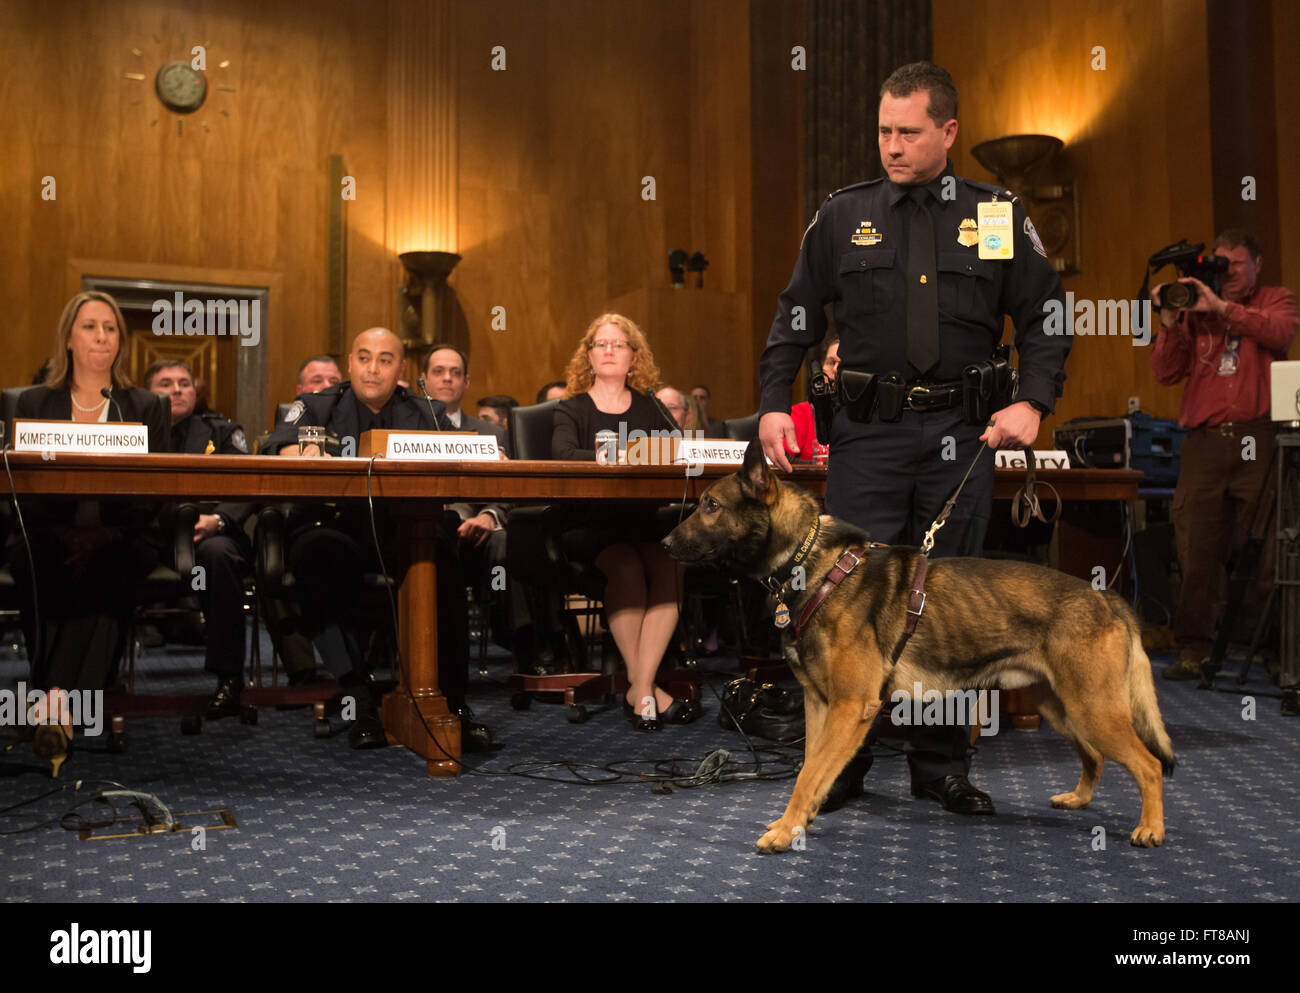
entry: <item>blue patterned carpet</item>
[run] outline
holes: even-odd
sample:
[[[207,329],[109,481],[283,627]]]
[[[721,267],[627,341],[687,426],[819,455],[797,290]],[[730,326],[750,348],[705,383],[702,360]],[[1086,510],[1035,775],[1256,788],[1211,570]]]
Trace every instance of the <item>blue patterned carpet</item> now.
[[[206,832],[206,850],[194,851],[190,834],[86,842],[56,824],[0,837],[0,901],[83,901],[1244,901],[1275,902],[1300,900],[1300,778],[1296,774],[1300,721],[1280,718],[1276,699],[1257,697],[1257,720],[1242,720],[1241,694],[1212,693],[1157,680],[1161,707],[1181,763],[1165,787],[1167,841],[1157,850],[1132,849],[1126,838],[1140,811],[1137,789],[1125,770],[1109,765],[1090,810],[1054,811],[1047,797],[1075,785],[1079,765],[1070,746],[1048,729],[982,738],[971,776],[998,805],[996,817],[962,818],[910,796],[903,757],[881,750],[863,798],[817,821],[802,852],[757,855],[753,842],[784,807],[793,779],[735,782],[654,793],[644,781],[598,786],[569,785],[501,775],[430,779],[416,755],[400,748],[354,753],[343,736],[314,740],[310,712],[263,710],[255,727],[228,720],[205,724],[201,736],[180,736],[177,718],[133,719],[126,753],[109,755],[101,742],[80,740],[64,777],[111,780],[155,794],[175,811],[231,809],[238,828]],[[476,677],[470,701],[505,747],[466,761],[482,773],[502,773],[515,764],[566,760],[641,772],[674,757],[689,769],[718,747],[753,765],[742,738],[717,727],[717,699],[706,689],[706,719],[654,735],[634,733],[615,710],[598,713],[585,725],[567,724],[562,707],[539,704],[517,713],[492,679],[505,679],[509,662],[498,657],[487,680]],[[24,744],[0,754],[0,809],[39,795],[53,785]],[[206,688],[198,656],[162,649],[149,653],[141,668],[153,686],[170,690]],[[0,830],[11,831],[57,817],[91,791],[53,795],[0,817]],[[25,663],[0,655],[0,688],[11,688],[25,673]],[[792,768],[772,752],[763,769],[778,777]],[[1105,828],[1106,849],[1093,849],[1096,826]],[[1269,691],[1261,679],[1245,692]]]

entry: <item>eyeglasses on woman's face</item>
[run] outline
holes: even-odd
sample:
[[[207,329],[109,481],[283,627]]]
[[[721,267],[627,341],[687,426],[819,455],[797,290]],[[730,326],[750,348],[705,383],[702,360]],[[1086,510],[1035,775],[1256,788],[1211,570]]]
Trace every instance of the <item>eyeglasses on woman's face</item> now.
[[[610,351],[620,353],[631,348],[630,344],[627,341],[611,339],[592,341],[591,350],[604,351]]]

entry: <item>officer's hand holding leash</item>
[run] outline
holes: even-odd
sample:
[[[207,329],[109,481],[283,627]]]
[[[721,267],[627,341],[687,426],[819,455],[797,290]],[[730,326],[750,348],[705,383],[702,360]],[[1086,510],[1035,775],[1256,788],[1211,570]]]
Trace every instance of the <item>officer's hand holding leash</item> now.
[[[1012,404],[994,413],[987,427],[979,440],[986,443],[991,449],[1014,448],[1024,448],[1032,446],[1038,435],[1041,418],[1039,413],[1026,401],[1020,401]]]
[[[778,468],[787,473],[792,471],[786,455],[785,445],[796,455],[800,453],[793,420],[789,414],[773,411],[763,415],[760,420],[758,435],[765,455]]]

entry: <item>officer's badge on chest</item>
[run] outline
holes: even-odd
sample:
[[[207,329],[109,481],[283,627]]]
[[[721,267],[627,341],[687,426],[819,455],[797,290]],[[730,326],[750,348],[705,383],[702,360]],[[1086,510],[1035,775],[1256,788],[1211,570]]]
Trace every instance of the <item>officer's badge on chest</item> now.
[[[964,218],[959,225],[957,239],[958,244],[964,247],[975,247],[978,243],[978,227],[976,219],[972,218]]]
[[[882,241],[883,235],[873,227],[872,222],[864,220],[858,226],[851,238],[851,243],[857,246],[872,246]]]

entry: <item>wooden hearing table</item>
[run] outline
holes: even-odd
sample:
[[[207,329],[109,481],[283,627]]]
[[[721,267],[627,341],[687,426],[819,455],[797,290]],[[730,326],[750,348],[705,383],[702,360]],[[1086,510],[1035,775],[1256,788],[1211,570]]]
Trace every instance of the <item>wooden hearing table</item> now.
[[[383,700],[383,721],[389,738],[424,756],[430,775],[457,775],[461,753],[459,721],[450,714],[438,687],[435,536],[444,503],[454,502],[678,501],[696,499],[711,482],[730,473],[730,467],[708,465],[699,476],[685,477],[682,466],[599,466],[593,463],[520,461],[483,463],[391,462],[378,459],[373,464],[369,493],[398,516],[401,551],[399,607],[400,644],[411,695],[401,687]],[[10,453],[9,462],[18,498],[48,496],[156,501],[241,500],[264,501],[365,501],[369,459],[295,459],[270,456],[116,455],[61,455],[47,460],[37,453]],[[1055,486],[1066,503],[1061,535],[1064,543],[1073,501],[1135,500],[1141,472],[1121,470],[1039,470],[1038,478]],[[798,467],[788,479],[820,495],[824,490],[824,467]],[[994,496],[1008,500],[1024,480],[1023,473],[998,469]],[[1097,562],[1095,537],[1084,527],[1072,541],[1083,549],[1080,563]],[[1067,557],[1064,545],[1060,556],[1064,569]],[[431,743],[424,724],[437,740]]]

